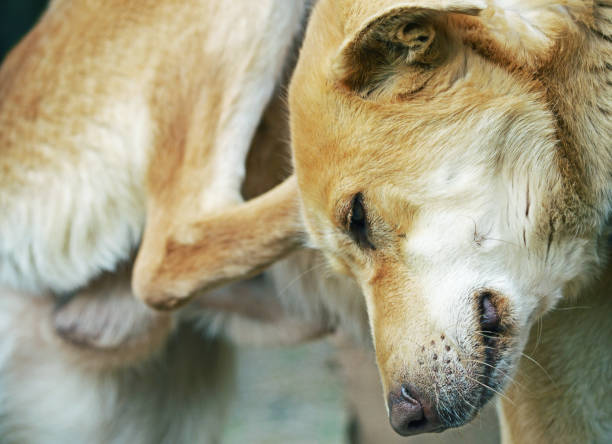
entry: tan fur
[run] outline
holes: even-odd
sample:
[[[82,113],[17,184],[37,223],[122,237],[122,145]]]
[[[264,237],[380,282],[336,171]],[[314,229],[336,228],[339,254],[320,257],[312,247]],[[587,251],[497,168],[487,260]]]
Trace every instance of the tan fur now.
[[[293,152],[304,218],[313,245],[322,250],[336,270],[354,276],[365,293],[385,394],[399,390],[400,384],[411,384],[426,405],[438,410],[446,427],[460,425],[469,420],[490,396],[507,387],[516,405],[505,402],[507,437],[523,442],[542,439],[563,440],[572,424],[582,423],[568,440],[602,442],[610,437],[611,414],[599,416],[593,403],[575,418],[573,409],[553,394],[550,381],[536,380],[542,388],[538,403],[551,403],[551,408],[530,407],[529,394],[515,389],[512,378],[518,367],[517,386],[529,364],[520,355],[535,320],[555,307],[558,301],[591,301],[593,278],[603,273],[609,249],[606,232],[612,207],[611,74],[612,47],[610,21],[612,4],[583,1],[548,2],[494,1],[367,1],[322,0],[314,10],[290,89],[290,103]],[[607,366],[608,358],[603,346],[586,333],[555,334],[552,327],[547,344],[567,340],[571,346],[542,349],[543,360],[569,361],[574,347],[595,347],[588,359],[595,370]],[[479,333],[478,297],[485,290],[492,294],[503,332],[495,340],[492,352]],[[350,212],[357,192],[363,196],[369,248],[360,247],[350,235]],[[584,390],[573,395],[612,404],[610,393]],[[564,381],[588,380],[592,371],[573,366]],[[611,296],[601,287],[593,303],[610,313],[599,298]],[[524,416],[538,427],[521,426]]]
[[[171,314],[154,312],[133,296],[131,281],[132,261],[144,232],[137,268],[148,278],[155,278],[155,292],[176,295],[174,289],[194,291],[200,283],[197,267],[211,265],[211,258],[228,260],[207,283],[223,281],[230,272],[242,278],[294,247],[297,241],[279,233],[295,232],[296,200],[281,198],[295,187],[290,183],[256,201],[240,206],[247,153],[264,110],[284,74],[289,49],[301,27],[304,3],[277,2],[147,1],[124,2],[55,0],[36,26],[10,54],[0,70],[0,288],[2,304],[0,354],[0,383],[3,387],[0,431],[6,442],[176,442],[217,442],[232,384],[231,347],[207,336],[214,334],[249,344],[296,343],[325,334],[331,326],[316,319],[305,321],[289,315],[266,287],[254,292],[252,286],[200,298],[187,310]],[[254,180],[246,184],[246,194],[253,197],[276,183],[256,178],[266,173],[255,168]],[[257,137],[252,157],[257,159],[260,146],[277,146],[273,125],[268,133]],[[171,252],[162,274],[145,268]],[[245,249],[255,236],[270,240],[268,247]],[[135,288],[152,288],[150,283],[137,280]],[[256,230],[254,221],[270,221]]]
[[[2,129],[0,143],[2,147],[0,199],[5,212],[0,222],[3,235],[1,277],[12,286],[29,290],[72,291],[103,271],[112,271],[118,262],[129,260],[142,235],[140,254],[135,267],[135,287],[140,296],[154,284],[156,291],[183,297],[202,284],[191,273],[204,265],[202,256],[229,251],[228,236],[211,237],[201,234],[209,217],[225,220],[221,210],[241,202],[240,190],[245,174],[245,159],[259,119],[282,74],[288,52],[301,25],[304,3],[266,2],[223,5],[208,1],[176,2],[138,1],[125,8],[120,2],[70,2],[54,1],[37,26],[7,59],[2,68],[0,89]],[[251,247],[250,258],[237,258],[243,274],[253,273],[261,263],[287,252],[295,241],[258,254]],[[172,285],[160,265],[166,254],[187,273],[171,272]],[[225,217],[245,213],[244,224],[257,219],[261,207],[250,205]],[[247,234],[241,247],[249,243],[248,234],[238,222],[226,230]],[[275,200],[266,198],[258,205],[277,205]],[[49,220],[49,225],[35,226],[35,219]],[[272,229],[256,234],[280,237]],[[290,212],[289,205],[278,210]],[[70,193],[62,193],[69,185]]]
[[[612,390],[609,383],[612,371],[609,362],[609,351],[612,346],[609,325],[612,300],[610,296],[611,273],[608,268],[607,277],[597,284],[578,300],[567,301],[548,314],[534,328],[513,384],[506,392],[507,397],[501,403],[504,442],[513,443],[537,442],[545,443],[606,442],[601,438],[609,435],[609,422],[605,420],[612,416]]]
[[[0,72],[0,168],[3,172],[0,181],[0,284],[34,293],[73,293],[84,289],[92,279],[133,260],[135,247],[140,246],[133,273],[136,293],[151,304],[161,306],[184,300],[199,288],[217,285],[233,277],[251,275],[297,246],[299,238],[295,204],[283,196],[292,192],[290,183],[259,199],[240,206],[247,154],[261,115],[283,74],[288,53],[301,26],[305,2],[247,2],[222,5],[208,1],[175,2],[137,1],[126,7],[120,2],[71,2],[55,0],[38,24],[7,58]],[[209,279],[200,280],[202,268],[211,272]]]
[[[59,301],[53,312],[52,325],[60,337],[76,347],[75,354],[79,355],[93,367],[100,365],[106,367],[122,367],[134,365],[156,354],[160,349],[164,348],[177,320],[167,314],[161,315],[133,297],[131,290],[131,268],[125,267],[114,273],[107,273],[80,289],[66,301]]]
[[[114,2],[69,4],[56,0],[36,29],[9,58],[0,73],[1,169],[0,202],[6,210],[0,223],[3,284],[40,292],[70,292],[129,258],[142,235],[132,286],[140,298],[159,308],[174,308],[199,290],[252,274],[294,249],[300,241],[302,217],[312,246],[321,250],[337,270],[354,277],[365,293],[385,394],[407,381],[417,384],[427,402],[443,399],[447,425],[457,426],[470,419],[491,394],[478,383],[487,351],[478,332],[478,295],[483,286],[492,286],[506,316],[496,353],[505,357],[490,383],[500,389],[508,386],[534,320],[552,309],[562,297],[579,296],[603,267],[606,248],[599,248],[611,205],[610,175],[609,4],[573,1],[550,5],[547,1],[381,1],[321,0],[315,9],[290,92],[293,151],[297,177],[244,205],[239,197],[248,147],[262,111],[278,80],[293,33],[299,26],[301,8],[285,3],[223,5],[212,2],[136,2],[127,8]],[[364,253],[346,233],[353,195],[362,192],[369,219],[368,234],[377,249]],[[328,278],[321,299],[331,298],[330,289],[357,294],[348,282]],[[606,420],[591,416],[598,438],[607,436]],[[521,431],[508,413],[507,438]],[[361,305],[347,300],[337,304],[342,313]],[[76,45],[72,29],[88,43]],[[287,19],[273,34],[266,29]],[[557,403],[555,412],[570,413]],[[249,26],[236,26],[244,17]],[[537,421],[546,424],[546,411]]]
[[[141,247],[135,271],[135,293],[146,296],[146,302],[157,308],[171,308],[191,295],[198,289],[208,289],[230,280],[255,274],[299,245],[301,231],[300,225],[295,223],[297,210],[296,202],[292,198],[295,194],[295,182],[290,180],[262,196],[240,206],[226,210],[214,216],[208,216],[204,222],[180,226],[180,239],[165,239],[164,243],[155,245],[164,256],[156,256],[145,245]],[[145,236],[149,235],[157,240],[154,233],[145,230]],[[162,233],[173,232],[166,228]],[[290,232],[295,233],[293,237],[286,235]]]

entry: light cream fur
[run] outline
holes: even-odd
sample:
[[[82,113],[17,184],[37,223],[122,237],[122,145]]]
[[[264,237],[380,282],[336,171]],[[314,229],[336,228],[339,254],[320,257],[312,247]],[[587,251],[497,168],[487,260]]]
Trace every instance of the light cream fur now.
[[[521,358],[532,324],[561,301],[581,298],[606,261],[606,219],[610,211],[609,3],[582,2],[456,1],[424,2],[321,0],[314,12],[290,95],[296,177],[256,200],[241,205],[239,194],[247,148],[300,23],[303,4],[284,2],[232,6],[219,15],[216,3],[140,2],[124,10],[123,20],[132,20],[130,31],[103,20],[119,3],[67,7],[63,0],[56,0],[39,26],[11,56],[0,73],[2,168],[0,203],[10,209],[2,219],[2,284],[25,290],[64,292],[77,289],[99,274],[130,258],[143,232],[133,284],[138,296],[156,307],[174,308],[199,290],[254,273],[298,246],[304,222],[311,246],[321,250],[334,268],[354,277],[365,294],[385,392],[410,378],[426,391],[425,396],[442,398],[447,422],[455,426],[471,418],[491,393],[474,381],[482,370],[482,347],[474,294],[482,287],[497,291],[507,327],[503,353],[489,382],[523,404],[534,424],[548,425],[550,412],[535,407],[529,396],[519,395],[509,379],[530,373]],[[318,272],[324,267],[304,253],[287,261],[280,278],[295,274],[304,293],[314,297],[313,318],[321,320],[321,306],[361,327],[363,299],[351,279]],[[376,253],[368,254],[354,246],[343,223],[353,195],[363,191]],[[522,413],[504,405],[506,439],[529,440],[538,427],[522,428]],[[609,419],[585,410],[589,425],[578,432],[583,440],[607,440]],[[554,404],[560,427],[546,426],[541,436],[560,441],[573,412],[552,395],[545,400]],[[227,71],[203,70],[201,60],[235,61],[233,48],[239,48],[244,64]],[[70,32],[58,24],[76,23],[92,46],[72,47]],[[588,376],[584,368],[572,368],[571,381]],[[602,343],[589,345],[594,354],[605,356]],[[116,57],[131,46],[139,57]],[[249,33],[235,23],[247,24],[264,33]],[[557,359],[569,359],[568,350],[555,350]],[[119,144],[137,148],[113,154]],[[311,283],[298,276],[315,271]],[[204,25],[210,17],[221,18],[210,27]],[[133,72],[148,73],[132,83]],[[273,33],[257,26],[275,24]],[[34,216],[49,223],[34,226]],[[101,180],[113,167],[116,176]],[[155,41],[147,30],[155,24]],[[59,132],[53,144],[42,144]],[[104,147],[89,145],[99,138]]]
[[[109,371],[107,367],[99,367],[100,356],[92,351],[76,348],[56,335],[51,321],[56,302],[52,296],[30,295],[4,290],[0,294],[0,428],[1,442],[9,444],[50,444],[80,442],[96,444],[128,444],[218,442],[233,386],[233,349],[218,339],[204,339],[201,333],[189,327],[180,329],[156,355],[131,366],[124,363]]]
[[[155,257],[155,235],[173,237],[178,229],[182,235],[209,216],[227,227],[217,210],[239,203],[248,150],[264,109],[282,78],[289,53],[306,13],[304,2],[265,1],[220,3],[208,1],[78,1],[54,0],[36,26],[9,55],[0,70],[0,298],[1,305],[0,380],[2,391],[0,430],[2,442],[217,442],[233,380],[232,349],[218,339],[208,339],[212,333],[252,344],[299,342],[326,333],[329,323],[299,321],[285,313],[273,297],[234,288],[233,292],[199,299],[187,310],[173,314],[156,313],[131,293],[132,262],[146,227],[151,235],[143,240],[143,249]],[[227,258],[231,245],[205,245]],[[158,231],[170,220],[173,232]],[[272,145],[270,133],[258,145]],[[264,233],[275,236],[269,225]]]
[[[139,1],[126,6],[121,2],[71,2],[55,0],[35,28],[8,57],[2,68],[0,126],[1,165],[0,204],[3,210],[0,220],[0,282],[25,291],[72,291],[103,271],[113,271],[119,262],[130,260],[146,229],[141,249],[149,256],[148,263],[162,253],[154,249],[170,235],[161,229],[197,224],[223,207],[240,202],[240,187],[245,174],[245,159],[259,119],[281,76],[290,47],[301,26],[304,2],[232,2],[226,5],[208,1],[175,2]],[[137,262],[137,273],[147,273]]]

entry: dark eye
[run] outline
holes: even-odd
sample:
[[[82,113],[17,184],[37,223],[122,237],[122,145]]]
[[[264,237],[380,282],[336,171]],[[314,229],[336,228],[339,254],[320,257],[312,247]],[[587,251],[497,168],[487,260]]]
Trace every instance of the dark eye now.
[[[374,250],[376,249],[369,239],[368,234],[369,229],[368,224],[367,216],[363,202],[363,196],[361,193],[357,193],[354,197],[351,204],[351,208],[348,219],[348,229],[351,237],[361,248]]]

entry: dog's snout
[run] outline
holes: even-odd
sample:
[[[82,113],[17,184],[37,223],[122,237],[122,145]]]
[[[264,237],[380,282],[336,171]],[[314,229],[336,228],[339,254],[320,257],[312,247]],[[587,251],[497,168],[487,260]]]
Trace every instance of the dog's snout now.
[[[440,422],[439,418],[429,404],[419,397],[416,391],[408,385],[402,385],[399,390],[390,392],[388,397],[389,409],[389,417],[391,425],[396,432],[403,436],[434,431],[440,428]]]

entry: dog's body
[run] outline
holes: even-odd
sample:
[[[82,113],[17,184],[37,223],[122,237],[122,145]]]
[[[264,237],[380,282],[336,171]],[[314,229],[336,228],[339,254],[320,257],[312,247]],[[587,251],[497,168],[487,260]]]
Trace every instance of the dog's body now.
[[[158,348],[154,357],[125,361],[114,357],[113,368],[99,367],[103,357],[95,350],[75,347],[57,335],[52,322],[53,312],[58,302],[52,297],[26,295],[3,290],[0,299],[0,424],[0,442],[8,444],[52,444],[76,442],[126,444],[219,442],[231,394],[234,390],[233,369],[234,351],[225,343],[215,339],[205,339],[201,333],[188,326],[175,332],[169,342]]]
[[[183,207],[174,209],[189,218],[200,211],[213,214],[217,207],[237,203],[246,166],[245,158],[262,113],[281,78],[295,35],[301,30],[305,6],[302,2],[256,2],[173,1],[99,2],[54,0],[38,24],[7,58],[0,74],[0,441],[8,443],[86,442],[91,443],[218,442],[227,403],[234,387],[231,346],[209,336],[218,330],[243,343],[290,343],[321,334],[322,329],[296,326],[266,294],[253,294],[252,287],[205,297],[178,315],[156,314],[134,298],[131,291],[131,262],[143,233],[148,205],[155,191],[168,190],[170,181],[162,176],[176,173],[182,158],[190,155],[191,177],[184,169]],[[266,171],[256,166],[244,193],[257,194],[285,176],[268,178]],[[259,135],[255,145],[265,147],[277,140],[273,124],[269,134]],[[162,170],[149,170],[150,163],[162,163]],[[189,143],[202,149],[199,154],[186,147]],[[264,150],[254,147],[255,160]],[[178,220],[168,207],[170,220]]]
[[[261,116],[295,60],[291,52],[304,25],[308,2],[265,1],[261,2],[171,1],[101,2],[53,0],[38,24],[7,58],[0,71],[0,337],[0,441],[10,443],[88,442],[93,443],[171,443],[218,442],[228,401],[234,389],[233,350],[226,339],[246,345],[291,344],[323,335],[343,321],[359,336],[368,334],[362,301],[349,292],[347,301],[329,304],[320,297],[321,287],[300,287],[318,258],[304,252],[291,263],[281,264],[274,273],[278,288],[289,295],[292,307],[281,307],[270,284],[246,284],[203,295],[179,314],[156,313],[134,298],[131,289],[132,263],[147,223],[157,219],[146,212],[158,211],[160,225],[170,224],[180,229],[238,203],[242,195],[252,199],[282,181],[288,172],[286,112],[279,99]],[[314,292],[311,302],[295,304],[296,293]],[[225,242],[217,252],[237,250]]]

